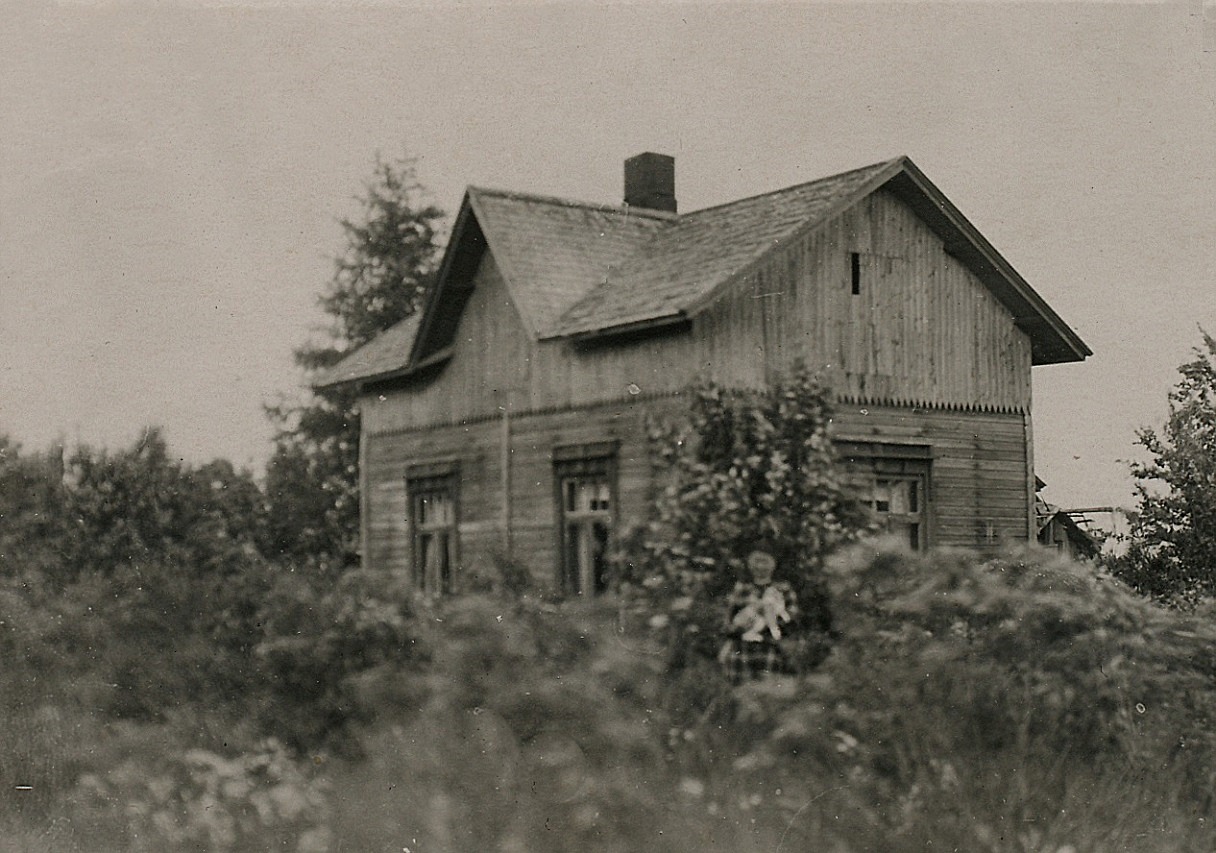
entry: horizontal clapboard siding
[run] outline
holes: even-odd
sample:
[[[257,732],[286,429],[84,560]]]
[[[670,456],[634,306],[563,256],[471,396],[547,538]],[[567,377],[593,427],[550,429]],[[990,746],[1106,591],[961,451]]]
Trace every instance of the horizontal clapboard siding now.
[[[930,448],[930,542],[936,546],[980,547],[1029,538],[1029,478],[1023,415],[842,405],[837,408],[832,431],[837,440],[873,444],[904,444]],[[396,431],[366,436],[364,483],[367,490],[366,563],[373,568],[410,573],[411,563],[406,476],[411,466],[451,460],[459,474],[460,583],[466,588],[494,582],[506,545],[503,491],[503,423],[501,418],[467,425]],[[655,475],[647,435],[647,421],[679,419],[686,410],[686,398],[675,396],[552,412],[513,415],[509,421],[511,555],[531,572],[535,583],[550,587],[558,576],[557,529],[553,462],[555,449],[609,442],[615,447],[617,466],[617,525],[626,525],[646,518]]]
[[[834,437],[844,440],[899,443],[922,443],[932,448],[929,502],[933,513],[930,540],[934,546],[985,547],[1010,541],[1026,542],[1030,537],[1031,482],[1025,418],[1022,414],[943,411],[868,406],[838,406],[834,422]]]

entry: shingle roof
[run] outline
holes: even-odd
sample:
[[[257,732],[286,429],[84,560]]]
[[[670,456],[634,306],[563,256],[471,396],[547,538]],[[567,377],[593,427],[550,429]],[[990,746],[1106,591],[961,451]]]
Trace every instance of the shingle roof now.
[[[547,332],[552,336],[574,335],[676,315],[689,309],[714,292],[716,288],[795,232],[824,219],[876,177],[899,162],[892,160],[770,193],[687,214],[671,222],[618,268],[607,270],[603,282],[565,312],[558,323]]]
[[[608,272],[626,260],[673,216],[661,212],[579,202],[544,196],[482,188],[469,187],[466,200],[488,240],[525,324],[534,332],[552,326],[563,312],[603,281]],[[311,380],[313,387],[326,387],[349,382],[383,378],[406,372],[422,320],[421,312],[393,326],[328,370],[320,371]]]
[[[421,314],[416,313],[392,326],[327,370],[319,371],[311,380],[312,386],[319,388],[384,376],[403,370],[408,364],[408,359],[420,324]]]
[[[811,182],[683,215],[634,208],[591,204],[535,195],[470,187],[444,262],[448,271],[464,244],[489,246],[526,329],[537,338],[591,335],[692,316],[710,302],[723,285],[741,275],[781,242],[832,217],[880,186],[887,186],[909,202],[960,259],[972,267],[1031,337],[1035,364],[1082,360],[1091,351],[907,157],[900,157]],[[396,376],[429,362],[450,344],[437,339],[449,336],[463,300],[443,300],[445,281],[441,280],[422,317],[405,320],[312,381],[315,387]]]
[[[603,282],[616,269],[636,254],[637,250],[675,218],[655,211],[587,204],[553,198],[470,187],[469,200],[525,323],[536,333],[551,328],[563,313]]]

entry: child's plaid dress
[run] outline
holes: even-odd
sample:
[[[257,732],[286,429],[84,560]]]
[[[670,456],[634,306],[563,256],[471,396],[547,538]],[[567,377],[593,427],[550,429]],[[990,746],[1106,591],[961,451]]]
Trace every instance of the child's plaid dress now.
[[[720,651],[718,658],[733,683],[759,678],[769,674],[789,673],[793,670],[787,656],[782,649],[783,627],[793,622],[798,616],[796,597],[787,582],[775,582],[763,587],[754,583],[740,582],[735,585],[728,600],[727,613],[727,632],[729,636]]]

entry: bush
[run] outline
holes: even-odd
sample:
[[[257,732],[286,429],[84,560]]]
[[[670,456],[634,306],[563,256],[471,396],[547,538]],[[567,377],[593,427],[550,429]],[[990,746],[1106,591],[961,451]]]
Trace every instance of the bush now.
[[[655,649],[618,633],[614,610],[601,602],[555,606],[530,599],[510,600],[473,596],[440,604],[429,616],[428,641],[433,651],[427,700],[420,706],[386,707],[362,737],[367,763],[340,763],[325,770],[333,791],[340,791],[334,834],[358,850],[446,850],[563,851],[577,849],[615,851],[687,849],[678,814],[675,780],[665,766],[657,704],[661,681]]]
[[[408,693],[408,680],[395,677],[404,670],[417,669],[428,660],[426,644],[421,642],[419,621],[415,616],[412,590],[402,579],[383,573],[358,570],[346,573],[330,588],[306,574],[282,572],[260,609],[262,637],[252,651],[267,680],[260,695],[259,717],[264,728],[299,750],[350,746],[350,724],[372,720],[375,706],[363,696],[388,683],[396,683],[399,692]]]
[[[838,466],[829,433],[831,417],[830,395],[806,369],[798,368],[790,378],[763,392],[730,392],[712,385],[696,390],[688,424],[655,429],[652,438],[667,481],[654,500],[653,521],[627,535],[617,559],[629,597],[650,624],[666,634],[673,670],[715,657],[728,633],[726,602],[736,584],[749,578],[746,561],[751,550],[760,549],[776,558],[775,582],[789,586],[798,609],[780,645],[795,669],[811,669],[830,648],[831,616],[823,582],[823,559],[867,529],[869,518],[847,488],[843,469]]]
[[[1011,850],[1207,849],[1213,843],[1212,763],[1216,756],[1211,709],[1216,707],[1216,679],[1207,649],[1216,638],[1212,622],[1159,610],[1111,579],[1039,552],[1013,553],[988,562],[967,554],[936,554],[919,560],[901,552],[866,548],[835,561],[829,573],[841,639],[818,672],[806,678],[750,685],[732,696],[730,738],[740,752],[729,786],[713,762],[701,764],[715,791],[752,790],[762,794],[767,826],[784,825],[788,846],[838,843],[841,848]]]
[[[456,850],[768,851],[777,849],[1059,851],[1213,850],[1216,678],[1212,614],[1184,614],[1159,608],[1109,579],[1041,552],[1012,552],[993,560],[960,553],[924,556],[866,546],[833,558],[823,568],[839,636],[829,656],[813,672],[727,686],[712,659],[693,659],[673,673],[660,637],[632,625],[613,598],[552,604],[529,597],[469,596],[407,609],[389,578],[358,575],[331,592],[283,582],[266,604],[281,617],[269,630],[262,660],[279,673],[272,692],[248,697],[266,702],[258,726],[224,728],[203,702],[192,699],[162,721],[101,719],[79,704],[75,678],[52,669],[62,688],[1,695],[9,728],[34,744],[0,746],[0,769],[29,783],[36,795],[0,813],[0,830],[16,849],[257,851],[269,849]],[[8,648],[41,646],[37,608],[13,606],[11,589],[4,597]],[[302,751],[266,739],[278,713],[281,731],[317,735],[309,725],[336,707],[342,726]],[[318,749],[320,740],[344,745],[340,753]]]
[[[78,835],[91,838],[99,849],[124,850],[133,853],[170,851],[250,851],[284,849],[307,853],[326,853],[334,842],[328,826],[329,799],[323,784],[307,778],[280,743],[269,739],[246,752],[231,758],[198,748],[180,753],[171,749],[156,755],[129,758],[105,771],[83,775],[72,794],[73,809],[79,820]]]

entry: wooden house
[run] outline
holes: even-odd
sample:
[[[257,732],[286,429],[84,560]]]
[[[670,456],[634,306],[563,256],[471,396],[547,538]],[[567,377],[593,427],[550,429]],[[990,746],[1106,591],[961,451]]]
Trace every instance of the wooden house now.
[[[1113,507],[1101,507],[1084,510],[1067,510],[1051,504],[1036,494],[1035,506],[1037,534],[1036,538],[1039,544],[1058,551],[1075,560],[1090,560],[1098,558],[1102,551],[1104,534],[1095,534],[1096,528],[1092,528],[1089,513],[1094,511],[1113,514],[1117,510]],[[1046,485],[1036,478],[1036,489],[1041,490]]]
[[[758,388],[799,360],[824,374],[838,399],[833,435],[841,455],[866,484],[872,509],[914,547],[988,545],[1036,538],[1031,401],[1031,366],[1084,360],[1090,349],[907,157],[691,213],[676,213],[673,159],[648,152],[625,162],[625,204],[603,205],[470,187],[463,199],[436,286],[422,310],[352,354],[315,382],[319,386],[356,382],[361,391],[362,548],[366,567],[410,573],[422,591],[456,591],[494,574],[496,561],[508,556],[529,569],[535,582],[579,594],[603,587],[602,553],[611,531],[645,514],[652,469],[644,434],[647,415],[676,416],[687,409],[686,388],[703,378],[736,388]]]

